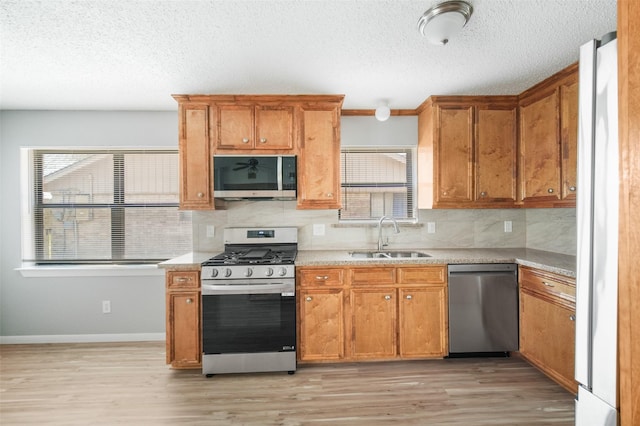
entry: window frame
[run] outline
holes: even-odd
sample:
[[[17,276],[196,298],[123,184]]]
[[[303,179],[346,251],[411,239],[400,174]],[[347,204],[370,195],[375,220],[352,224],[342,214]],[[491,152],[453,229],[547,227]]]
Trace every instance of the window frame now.
[[[168,257],[129,259],[125,258],[126,232],[125,211],[130,208],[179,208],[179,200],[172,202],[137,202],[127,203],[125,199],[125,155],[130,154],[178,154],[178,148],[138,148],[76,147],[70,148],[45,147],[28,149],[29,212],[31,231],[23,234],[23,244],[29,239],[30,246],[26,251],[31,253],[32,260],[25,260],[25,250],[23,250],[23,266],[26,262],[37,267],[73,266],[110,265],[149,265],[168,260]],[[109,203],[44,203],[42,156],[48,154],[64,154],[62,153],[85,154],[108,154],[113,156],[113,200]],[[57,208],[90,209],[109,209],[111,221],[111,258],[93,259],[45,259],[44,210]],[[23,229],[26,223],[23,219]]]
[[[407,206],[406,204],[407,217],[397,217],[391,214],[385,214],[400,223],[407,223],[414,224],[418,222],[417,199],[417,169],[416,165],[417,157],[416,146],[350,146],[342,147],[340,151],[341,161],[344,154],[351,152],[376,154],[377,153],[403,153],[407,155],[406,176],[406,183],[402,184],[389,182],[345,183],[343,166],[341,163],[341,178],[340,182],[341,190],[348,188],[364,188],[371,187],[390,188],[407,187]],[[342,217],[342,208],[338,210],[338,216],[339,222],[344,224],[373,223],[379,220],[380,216],[365,218],[358,218],[350,219]]]

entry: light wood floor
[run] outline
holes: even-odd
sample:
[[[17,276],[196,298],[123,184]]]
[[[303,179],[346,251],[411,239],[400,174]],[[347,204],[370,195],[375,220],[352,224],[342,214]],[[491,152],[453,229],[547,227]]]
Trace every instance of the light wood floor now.
[[[519,358],[485,358],[376,363],[300,365],[296,374],[274,373],[218,375],[208,380],[197,371],[173,371],[164,364],[164,342],[136,343],[23,345],[0,345],[0,422],[3,426],[30,424],[92,425],[97,424],[154,425],[458,425],[573,425],[574,397]]]

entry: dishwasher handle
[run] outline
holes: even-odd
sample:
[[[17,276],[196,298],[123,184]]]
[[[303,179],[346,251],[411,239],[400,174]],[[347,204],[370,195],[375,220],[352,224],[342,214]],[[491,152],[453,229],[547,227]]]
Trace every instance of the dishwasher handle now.
[[[448,274],[451,275],[474,274],[487,274],[491,275],[500,274],[517,274],[517,264],[511,264],[497,263],[495,264],[452,264],[448,266]]]

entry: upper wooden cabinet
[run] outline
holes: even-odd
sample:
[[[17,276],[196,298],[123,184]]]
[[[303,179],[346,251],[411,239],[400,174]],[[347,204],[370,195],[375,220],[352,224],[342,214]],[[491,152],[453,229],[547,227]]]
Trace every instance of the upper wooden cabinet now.
[[[181,209],[213,209],[214,204],[212,158],[215,153],[244,155],[267,154],[298,154],[298,199],[297,208],[302,209],[335,209],[340,207],[340,113],[344,95],[172,95],[179,104],[179,140],[181,172]]]
[[[290,105],[250,104],[219,104],[217,120],[218,127],[217,138],[215,145],[216,149],[225,150],[292,150],[294,146],[294,106]]]
[[[297,207],[301,209],[337,209],[341,207],[340,151],[340,105],[332,102],[331,104],[303,107],[301,113],[300,140],[298,166],[298,184]]]
[[[524,92],[519,97],[520,134],[519,143],[519,160],[520,168],[519,179],[520,199],[525,207],[575,206],[576,183],[578,116],[578,87],[577,64],[574,64]]]
[[[180,103],[178,112],[179,116],[179,144],[180,178],[180,209],[213,209],[212,176],[212,158],[210,142],[210,108],[207,104],[191,103]]]
[[[477,208],[514,207],[516,199],[516,118],[517,96],[460,96],[456,97],[432,96],[419,107],[418,152],[418,192],[419,208]]]

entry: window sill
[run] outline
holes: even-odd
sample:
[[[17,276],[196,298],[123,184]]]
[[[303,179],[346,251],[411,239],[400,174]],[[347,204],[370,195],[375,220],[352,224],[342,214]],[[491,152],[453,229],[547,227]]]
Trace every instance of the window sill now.
[[[84,277],[107,276],[163,276],[165,272],[154,264],[124,265],[36,265],[32,263],[23,263],[21,267],[15,269],[24,277],[35,278],[60,277]]]

